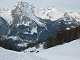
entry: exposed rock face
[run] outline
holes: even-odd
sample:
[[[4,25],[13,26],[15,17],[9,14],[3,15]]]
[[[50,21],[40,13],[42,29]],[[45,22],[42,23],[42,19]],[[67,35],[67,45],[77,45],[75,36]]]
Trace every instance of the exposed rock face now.
[[[0,35],[7,35],[7,34],[9,30],[9,24],[5,21],[7,20],[4,20],[1,16],[0,18]]]

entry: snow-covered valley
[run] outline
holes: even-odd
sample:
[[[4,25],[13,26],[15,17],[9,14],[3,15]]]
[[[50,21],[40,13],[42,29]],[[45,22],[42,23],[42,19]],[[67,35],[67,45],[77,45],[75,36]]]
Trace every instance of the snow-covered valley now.
[[[38,53],[34,52],[23,52],[25,51],[21,52],[17,52],[9,50],[3,49],[5,48],[0,47],[0,60],[54,60],[52,59],[57,60],[80,60],[80,39],[78,39],[71,42],[67,43],[66,43],[62,45],[57,46],[47,49],[38,50],[39,52]]]

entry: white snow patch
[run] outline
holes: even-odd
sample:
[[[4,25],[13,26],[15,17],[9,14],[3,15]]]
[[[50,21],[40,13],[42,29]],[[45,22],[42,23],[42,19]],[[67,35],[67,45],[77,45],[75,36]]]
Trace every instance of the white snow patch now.
[[[66,30],[70,30],[70,28],[66,28]]]
[[[18,40],[19,38],[16,36],[12,36],[8,37],[8,39]]]
[[[31,34],[37,33],[37,27],[33,27],[31,31]]]

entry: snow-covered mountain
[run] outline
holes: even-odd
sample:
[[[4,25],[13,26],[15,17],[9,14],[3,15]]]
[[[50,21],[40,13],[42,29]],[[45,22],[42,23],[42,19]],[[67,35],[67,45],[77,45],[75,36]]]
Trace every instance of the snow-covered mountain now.
[[[51,19],[49,20],[54,21],[62,17],[63,17],[64,13],[64,11],[60,9],[58,9],[54,7],[49,7],[51,8],[47,8],[35,9],[35,14],[36,16],[41,18],[44,19]]]
[[[26,25],[30,23],[28,22],[27,22],[29,18],[29,21],[33,21],[34,22],[38,25],[42,27],[45,27],[45,24],[40,22],[38,18],[33,14],[33,11],[34,7],[26,2],[21,2],[23,1],[19,2],[18,2],[17,6],[12,10],[12,16],[14,20],[13,21],[14,24],[17,24],[15,23],[20,24],[26,24]],[[17,17],[16,18],[16,16],[17,16]],[[17,19],[17,20],[16,21],[16,19]]]
[[[68,14],[74,18],[79,22],[80,22],[80,12],[68,12]]]
[[[34,10],[34,14],[38,17],[42,18],[43,19],[51,19],[49,20],[54,21],[64,16],[65,13],[67,12],[68,14],[69,15],[74,18],[78,21],[80,21],[80,12],[75,11],[65,11],[64,9],[54,8],[56,7],[52,7],[48,8],[38,8]]]
[[[79,26],[80,24],[79,25],[77,19],[73,17],[70,15],[68,14],[70,13],[65,12],[63,17],[59,18],[57,21],[58,23],[64,23],[62,24],[67,26],[65,27],[70,26],[68,27],[75,26],[75,28],[78,24]],[[60,22],[60,21],[61,21],[62,22]]]
[[[15,21],[15,22],[15,23],[18,22],[16,23],[23,24],[27,25],[29,23],[26,23],[27,19],[34,20],[32,21],[37,22],[35,23],[41,26],[45,26],[46,25],[41,22],[40,21],[37,17],[44,19],[53,21],[58,20],[58,19],[63,17],[66,11],[68,14],[68,15],[72,16],[74,18],[78,21],[80,20],[80,12],[77,12],[75,11],[76,12],[70,11],[71,12],[67,11],[63,10],[65,9],[60,9],[55,7],[43,8],[36,8],[35,6],[31,5],[26,2],[18,2],[15,8],[12,8],[12,10],[2,11],[0,11],[0,16],[1,16],[6,20],[7,20],[8,23],[11,24]],[[20,15],[18,16],[20,17],[16,16],[19,17],[16,19],[18,19],[16,22],[15,19],[13,18],[14,16],[12,15]],[[23,17],[23,18],[22,19],[22,17]]]
[[[79,13],[75,12],[77,13],[71,12],[65,12],[65,11],[52,7],[54,8],[39,9],[38,9],[31,5],[26,2],[21,2],[23,1],[19,2],[18,2],[16,6],[11,10],[3,12],[0,13],[0,16],[4,18],[3,20],[2,18],[1,22],[3,23],[5,22],[2,22],[3,21],[7,22],[2,26],[1,24],[1,28],[0,31],[4,30],[2,31],[5,31],[6,30],[8,34],[7,35],[7,39],[9,43],[7,43],[12,45],[11,47],[10,45],[11,49],[15,50],[17,49],[19,50],[20,48],[20,51],[26,49],[28,43],[33,43],[35,46],[35,43],[41,43],[47,41],[48,37],[51,36],[56,36],[60,29],[61,31],[61,29],[70,30],[72,28],[76,27],[80,25],[79,21],[80,17]],[[10,26],[6,28],[6,27],[7,26],[3,27],[6,23],[8,26]],[[13,45],[14,47],[12,47]],[[14,43],[11,43],[12,42]]]
[[[14,9],[10,12],[11,15],[9,16],[12,16],[11,24],[7,23],[9,24],[9,30],[7,36],[8,37],[3,39],[1,38],[3,41],[0,42],[3,42],[2,46],[8,49],[19,51],[24,50],[24,48],[27,48],[27,44],[31,43],[35,44],[34,43],[38,42],[39,38],[40,35],[42,31],[46,30],[47,28],[46,24],[42,21],[43,20],[37,17],[33,14],[33,7],[26,2],[18,2],[18,3]],[[4,41],[5,43],[6,41],[6,47],[5,45]],[[4,16],[7,18],[5,15]]]
[[[47,30],[47,27],[45,21],[42,20],[44,19],[41,19],[36,16],[35,16],[34,12],[34,8],[31,4],[30,6],[27,2],[18,2],[18,3],[14,9],[12,10],[12,14],[13,22],[11,26],[11,31],[10,35],[14,35],[17,36],[17,35],[21,38],[27,40],[38,40],[39,38],[40,33],[45,30]]]

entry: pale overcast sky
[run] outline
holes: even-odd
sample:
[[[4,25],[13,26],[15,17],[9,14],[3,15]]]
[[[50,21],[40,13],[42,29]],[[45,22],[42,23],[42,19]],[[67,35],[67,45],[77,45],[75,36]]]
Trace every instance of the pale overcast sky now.
[[[29,2],[29,3],[34,5],[34,6],[42,8],[41,7],[43,8],[46,7],[54,6],[58,8],[58,7],[61,8],[69,9],[74,10],[79,10],[80,8],[80,0],[24,0],[28,2]],[[0,3],[0,8],[4,7],[11,8],[15,5],[18,0],[1,0]]]

